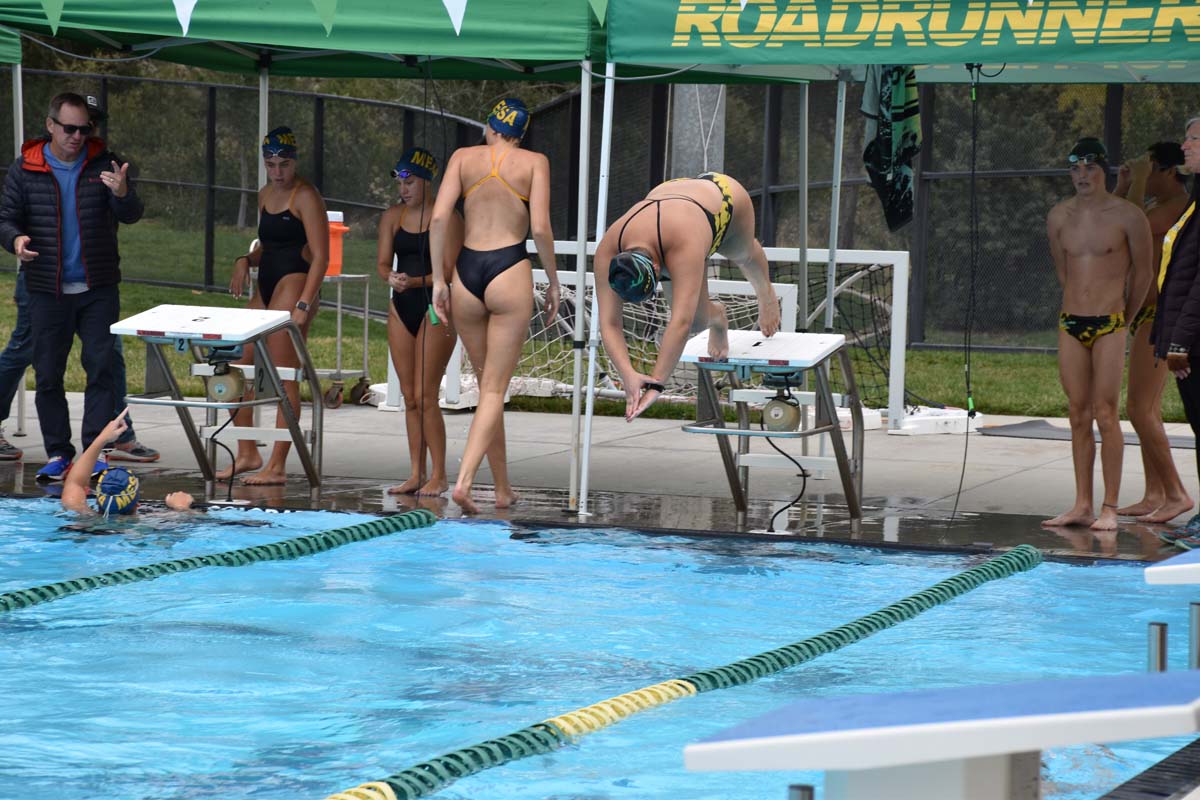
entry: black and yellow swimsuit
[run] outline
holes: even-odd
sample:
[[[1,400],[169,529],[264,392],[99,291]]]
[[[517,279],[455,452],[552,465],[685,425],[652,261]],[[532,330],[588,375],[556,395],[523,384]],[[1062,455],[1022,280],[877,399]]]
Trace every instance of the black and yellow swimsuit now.
[[[1100,337],[1121,330],[1125,327],[1125,320],[1123,312],[1096,316],[1075,315],[1060,311],[1059,320],[1059,329],[1076,339],[1082,344],[1090,349]]]
[[[1156,304],[1150,304],[1142,307],[1135,316],[1129,326],[1131,336],[1136,334],[1137,331],[1142,325],[1153,321],[1156,313]]]
[[[693,198],[685,196],[670,196],[654,200],[671,199],[683,199],[691,201],[703,211],[709,223],[712,234],[712,241],[708,253],[710,257],[718,251],[722,244],[733,217],[733,200],[729,177],[723,174],[714,172],[709,172],[698,176],[695,180],[707,180],[712,182],[720,189],[722,196],[721,208],[715,215]],[[667,182],[674,182],[680,180],[692,180],[688,178],[679,178]]]

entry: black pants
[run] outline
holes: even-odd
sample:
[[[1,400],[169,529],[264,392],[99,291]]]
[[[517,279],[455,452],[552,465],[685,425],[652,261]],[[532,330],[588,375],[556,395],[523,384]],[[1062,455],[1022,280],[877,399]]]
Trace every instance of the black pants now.
[[[33,363],[36,374],[36,405],[44,445],[48,459],[60,455],[72,461],[76,452],[71,440],[71,426],[64,386],[64,378],[69,354],[76,334],[81,342],[81,362],[87,378],[81,436],[85,450],[112,418],[117,399],[113,366],[116,337],[110,333],[110,326],[119,319],[119,288],[114,285],[71,295],[30,292],[30,315],[33,338]]]

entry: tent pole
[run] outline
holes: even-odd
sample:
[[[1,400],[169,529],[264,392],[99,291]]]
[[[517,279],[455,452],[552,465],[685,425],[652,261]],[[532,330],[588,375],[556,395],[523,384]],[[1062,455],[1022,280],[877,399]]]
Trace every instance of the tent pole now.
[[[23,82],[22,67],[19,62],[12,65],[12,93],[14,144],[14,159],[20,157],[24,134],[23,103]],[[22,378],[19,382],[17,394],[17,425],[14,435],[19,436],[25,436],[26,400],[26,393],[24,375],[27,370],[22,372]],[[19,270],[21,262],[17,263]]]
[[[827,272],[825,320],[825,328],[828,332],[833,329],[834,313],[834,291],[836,280],[837,250],[840,202],[842,183],[842,169],[845,121],[849,72],[839,69],[837,97],[837,109],[832,171],[832,189],[829,240],[829,258]]]
[[[579,501],[579,516],[591,515],[588,509],[588,497],[590,470],[590,450],[594,412],[596,367],[599,339],[598,322],[599,316],[594,294],[590,309],[588,349],[588,367],[586,396],[586,410],[584,421],[582,468]],[[616,63],[610,62],[606,65],[598,189],[595,230],[597,243],[607,228],[607,209],[615,85]]]
[[[799,91],[797,128],[798,134],[798,240],[799,262],[798,305],[800,317],[797,321],[796,330],[806,331],[809,305],[808,288],[808,232],[807,228],[809,168],[808,156],[809,150],[809,93],[807,84],[802,84],[797,87]]]
[[[261,66],[259,73],[259,105],[258,109],[259,121],[259,144],[264,139],[268,131],[269,101],[269,70],[268,66]],[[266,168],[263,158],[258,158],[258,189],[266,184]]]
[[[590,119],[592,98],[591,61],[584,59],[581,63],[578,207],[577,219],[576,296],[573,337],[574,361],[572,395],[571,452],[570,456],[568,513],[575,513],[579,510],[580,442],[581,403],[584,336],[582,312],[586,299],[587,254],[588,232],[587,214],[589,195],[590,173]]]

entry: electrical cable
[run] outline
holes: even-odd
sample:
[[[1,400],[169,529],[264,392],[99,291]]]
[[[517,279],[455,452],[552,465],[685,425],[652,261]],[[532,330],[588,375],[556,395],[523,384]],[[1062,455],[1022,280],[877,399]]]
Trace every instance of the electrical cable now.
[[[795,506],[803,497],[806,492],[809,474],[805,468],[793,457],[778,446],[771,437],[765,437],[768,444],[780,454],[789,460],[800,470],[797,476],[802,478],[801,490],[794,500],[779,509],[773,514],[768,523],[767,532],[775,532],[774,525],[776,518],[782,513]],[[788,399],[794,399],[788,378],[784,375],[785,395]],[[765,419],[760,415],[760,429],[765,431]]]
[[[214,443],[224,449],[231,459],[231,463],[230,478],[228,482],[226,502],[232,503],[232,491],[236,466],[236,458],[232,450],[224,443],[217,438],[222,431],[235,420],[235,416],[232,412],[228,419],[212,434],[211,438]],[[242,398],[246,397],[243,392]]]
[[[54,52],[74,59],[110,63],[122,63],[142,60],[150,58],[157,54],[162,48],[155,48],[141,55],[126,57],[111,57],[89,56],[71,52],[52,45],[24,32],[18,34],[24,39]],[[0,27],[0,29],[12,32],[11,29]]]
[[[618,77],[614,76],[610,79],[619,82],[655,81],[682,74],[696,69],[702,65],[700,63],[696,63],[673,71],[651,75]],[[593,77],[606,80],[610,77],[601,73],[597,73],[581,63],[581,68],[584,72]]]
[[[970,80],[971,129],[969,193],[969,271],[963,342],[964,358],[964,375],[967,406],[967,419],[965,425],[963,459],[954,503],[948,525],[955,520],[960,501],[968,458],[971,423],[976,414],[972,388],[972,339],[976,300],[976,281],[979,253],[979,216],[977,182],[977,165],[979,126],[979,113],[977,97],[977,90],[982,64],[966,64]],[[1003,66],[1000,71],[989,77],[994,77],[1003,71]]]

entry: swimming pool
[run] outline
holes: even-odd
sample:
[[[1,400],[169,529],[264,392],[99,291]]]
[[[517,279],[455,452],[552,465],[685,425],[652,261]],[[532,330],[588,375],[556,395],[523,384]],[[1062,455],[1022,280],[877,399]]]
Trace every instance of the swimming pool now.
[[[404,532],[295,561],[206,570],[94,591],[0,617],[0,798],[63,791],[102,798],[317,798],[400,770],[424,760],[639,687],[752,655],[840,625],[979,563],[981,558],[788,543],[644,536],[624,531],[533,531],[503,524],[442,522],[431,528]],[[1176,657],[1183,652],[1188,588],[1144,586],[1138,567],[1047,565],[995,582],[855,645],[752,685],[701,694],[630,718],[560,751],[515,762],[462,780],[437,795],[448,798],[783,798],[787,781],[820,782],[817,774],[697,774],[682,769],[683,745],[800,697],[1135,671],[1144,667],[1146,621],[1170,622]],[[371,518],[358,514],[222,511],[200,524],[97,537],[62,529],[52,501],[0,500],[0,592],[118,568],[275,541]],[[1187,742],[1177,739],[1047,752],[1048,798],[1092,799]]]

